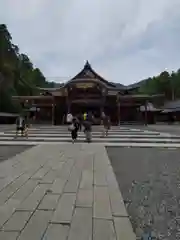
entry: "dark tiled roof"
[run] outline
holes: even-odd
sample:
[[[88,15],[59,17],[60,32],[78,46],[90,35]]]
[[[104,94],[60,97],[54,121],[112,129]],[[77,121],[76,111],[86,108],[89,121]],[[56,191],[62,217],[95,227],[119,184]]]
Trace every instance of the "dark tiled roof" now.
[[[108,86],[108,88],[116,90],[131,90],[139,88],[143,83],[143,82],[147,80],[143,80],[139,82],[132,84],[126,86],[120,83],[116,83],[112,82],[106,80],[96,72],[94,70],[91,66],[88,61],[87,61],[82,70],[71,79],[71,80],[64,84],[56,83],[54,87],[55,88],[60,88],[72,81],[79,79],[91,79],[96,78],[103,82],[104,83]],[[48,90],[48,88],[45,89]],[[49,90],[51,90],[50,87]]]
[[[70,80],[72,81],[79,78],[79,79],[83,78],[83,79],[87,78],[88,79],[92,77],[92,78],[96,77],[97,78],[101,81],[105,83],[109,88],[117,90],[132,90],[140,87],[140,86],[144,80],[137,83],[131,84],[127,86],[124,85],[120,83],[116,83],[105,80],[105,79],[94,71],[88,61],[87,61],[82,70],[74,77]],[[87,74],[89,73],[90,75]]]
[[[87,60],[86,64],[85,64],[83,69],[75,76],[69,81],[72,81],[78,79],[85,79],[96,78],[98,79],[109,86],[110,87],[115,87],[114,83],[112,83],[106,80],[92,69],[92,68],[88,61]]]
[[[117,89],[122,90],[126,89],[126,86],[123,85],[119,83],[115,83],[111,82],[115,87]]]

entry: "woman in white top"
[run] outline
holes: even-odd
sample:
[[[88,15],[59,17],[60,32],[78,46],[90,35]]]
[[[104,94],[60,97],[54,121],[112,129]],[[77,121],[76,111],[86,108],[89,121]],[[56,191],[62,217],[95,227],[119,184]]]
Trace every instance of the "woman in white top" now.
[[[72,123],[73,117],[71,113],[68,113],[66,119],[67,123],[70,124]]]

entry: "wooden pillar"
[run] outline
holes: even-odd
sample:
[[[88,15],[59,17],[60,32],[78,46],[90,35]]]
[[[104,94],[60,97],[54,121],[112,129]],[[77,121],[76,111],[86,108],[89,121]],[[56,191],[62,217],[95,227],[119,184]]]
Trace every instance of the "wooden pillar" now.
[[[104,113],[104,108],[106,101],[107,90],[104,88],[102,90],[102,103],[100,111],[102,111],[100,113],[102,117],[102,115],[103,111]],[[105,112],[105,114],[106,114],[106,113]]]
[[[145,100],[145,110],[144,114],[145,126],[149,125],[148,124],[148,120],[147,107],[147,100]]]
[[[68,90],[66,87],[64,90],[64,94],[66,105],[65,115],[67,115],[68,112],[70,112],[70,107],[68,94]]]
[[[52,105],[52,125],[54,125],[54,123],[55,121],[54,122],[55,118],[54,120],[55,115],[54,117],[55,111],[55,104],[54,97],[51,99],[53,100]]]
[[[121,121],[120,116],[120,100],[117,105],[118,109],[117,113],[118,111],[118,125],[120,125],[120,119]]]
[[[116,97],[117,107],[117,117],[118,125],[120,125],[120,97],[119,92]]]

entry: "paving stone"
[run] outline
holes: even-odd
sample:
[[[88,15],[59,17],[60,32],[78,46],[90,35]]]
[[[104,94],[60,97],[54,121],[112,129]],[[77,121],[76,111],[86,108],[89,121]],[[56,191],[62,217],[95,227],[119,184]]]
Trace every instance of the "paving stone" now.
[[[76,205],[78,207],[92,207],[93,205],[93,190],[91,189],[79,189],[77,196]]]
[[[62,166],[64,162],[61,162],[60,160],[60,156],[56,156],[56,153],[55,152],[51,152],[54,154],[50,156],[52,157],[48,160],[48,161],[44,166],[50,167],[52,170],[55,170],[59,168],[59,170]]]
[[[108,186],[110,189],[114,189],[119,190],[119,186],[117,181],[116,178],[116,177],[113,170],[112,166],[109,166],[108,168],[106,177]]]
[[[75,157],[75,167],[80,170],[82,171],[83,167],[84,167],[84,163],[87,159],[86,158],[86,153],[81,154],[83,153],[81,152],[79,152],[79,157],[78,155],[77,160]]]
[[[56,178],[55,171],[56,170],[50,170],[40,181],[40,183],[46,184],[50,184],[53,183]]]
[[[56,195],[47,193],[44,197],[39,206],[38,207],[39,210],[55,210],[56,207],[59,199],[60,197],[60,195]]]
[[[119,191],[115,189],[109,189],[109,193],[111,205],[112,214],[113,216],[122,217],[128,217],[128,216],[124,203],[122,196],[120,192],[121,191]]]
[[[115,228],[117,236],[117,239],[135,240],[136,240],[136,237],[132,229],[132,227],[128,217],[123,217],[119,218],[115,217],[114,220]]]
[[[15,211],[14,213],[5,225],[3,226],[3,230],[8,231],[21,231],[24,227],[25,225],[28,221],[32,213],[30,212],[23,212]]]
[[[47,159],[43,158],[42,160],[42,155],[38,154],[37,156],[31,156],[33,155],[27,156],[22,157],[21,155],[22,159],[22,160],[18,162],[18,163],[14,168],[18,170],[20,170],[26,172],[30,170],[33,170],[34,168],[34,173],[44,165],[44,161]]]
[[[36,180],[28,180],[11,198],[13,199],[21,201],[20,202],[24,200],[25,198],[29,196],[36,187],[38,183]]]
[[[69,230],[69,226],[58,224],[49,224],[48,228],[45,235],[44,236],[42,240],[66,240],[68,235]]]
[[[13,182],[14,179],[11,175],[4,178],[1,178],[0,181],[0,191],[4,189],[6,186],[12,182]]]
[[[93,240],[116,240],[116,236],[114,227],[113,222],[113,221],[101,219],[93,219]]]
[[[76,196],[76,194],[72,193],[64,193],[60,199],[57,207],[54,214],[51,222],[54,223],[70,223],[71,221],[74,208],[75,204]]]
[[[20,233],[14,232],[6,232],[0,231],[0,239],[3,240],[16,240],[19,234]]]
[[[65,186],[64,191],[64,192],[71,193],[76,193],[78,188],[81,176],[81,170],[76,168],[76,165],[72,170],[71,174]]]
[[[111,211],[110,202],[109,196],[108,189],[107,187],[96,187],[95,185],[94,190],[94,200],[93,213],[93,217],[97,218],[108,219],[112,219],[112,215]]]
[[[105,172],[101,170],[102,171],[94,171],[94,185],[99,186],[107,186],[106,175],[106,173]]]
[[[59,159],[60,162],[66,162],[67,160],[67,159],[64,154],[65,153],[61,153],[61,155]]]
[[[92,209],[90,208],[76,208],[73,216],[70,230],[68,238],[68,240],[92,240]]]
[[[44,166],[38,170],[31,178],[34,179],[39,179],[39,180],[43,178],[48,172],[50,169],[50,167],[48,166]]]
[[[104,146],[99,146],[99,150],[95,152],[94,163],[94,170],[97,171],[106,171],[107,167],[111,164],[110,163],[106,150]]]
[[[35,166],[33,163],[32,166],[28,168],[29,169],[24,172],[27,173],[29,176],[30,179],[41,167],[40,165],[36,166]],[[33,180],[34,180],[34,179],[33,178]]]
[[[15,200],[9,199],[11,200],[8,200],[5,204],[0,206],[0,227],[2,227],[2,226],[11,216],[17,207],[19,206],[20,202],[21,201]]]
[[[17,239],[20,240],[38,240],[42,239],[43,236],[48,225],[49,220],[51,219],[52,213],[51,211],[39,211],[39,210],[34,213],[34,214],[30,219],[28,223],[20,235],[21,236]]]
[[[63,165],[61,173],[61,179],[63,179],[67,180],[73,167],[74,163],[74,159],[68,159]]]
[[[83,170],[82,175],[81,181],[80,184],[80,188],[85,189],[92,189],[93,187],[93,171],[85,170]]]
[[[0,193],[0,205],[1,205],[11,197],[29,178],[29,175],[28,174],[24,174],[19,177],[20,178],[15,179],[12,183],[5,187]]]
[[[93,160],[94,156],[93,155],[95,154],[90,154],[88,157],[87,155],[85,160],[84,158],[84,161],[83,170],[86,170],[93,171],[93,166],[94,158]]]
[[[46,192],[49,188],[49,184],[41,184],[37,186],[34,190],[21,204],[18,209],[18,210],[33,211],[37,208],[38,205],[43,198],[46,193]]]
[[[0,173],[0,178],[4,178],[8,177],[9,174],[12,173],[13,167],[11,162],[7,161],[3,162],[0,163],[1,164]]]
[[[68,180],[62,179],[56,179],[53,184],[50,190],[51,190],[53,194],[61,194],[62,193],[64,188],[67,181]]]
[[[56,172],[61,172],[61,170],[63,166],[64,162],[60,162],[59,159],[57,160],[56,161],[53,165],[52,168],[54,170],[56,170]]]

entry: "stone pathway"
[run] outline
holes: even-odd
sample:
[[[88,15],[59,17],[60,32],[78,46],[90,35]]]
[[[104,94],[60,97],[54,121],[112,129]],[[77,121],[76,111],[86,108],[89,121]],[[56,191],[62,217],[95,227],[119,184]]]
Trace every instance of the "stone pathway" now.
[[[6,161],[0,163],[0,239],[7,240],[67,240],[135,240],[135,236],[132,229],[115,176],[104,146],[98,146],[94,144],[65,144],[57,145],[39,145],[28,150]]]

